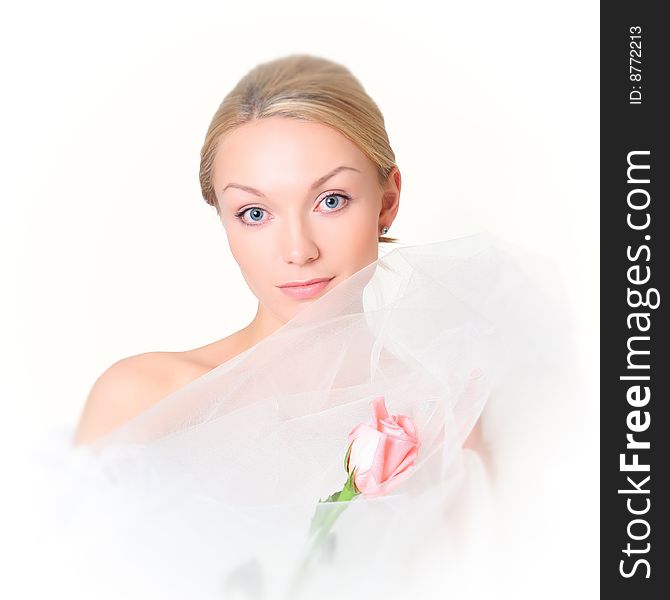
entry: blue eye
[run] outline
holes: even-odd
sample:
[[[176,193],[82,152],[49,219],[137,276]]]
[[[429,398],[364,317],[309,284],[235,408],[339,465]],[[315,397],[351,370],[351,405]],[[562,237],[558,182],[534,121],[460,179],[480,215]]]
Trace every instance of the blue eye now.
[[[235,217],[239,219],[243,224],[253,226],[243,218],[246,213],[249,213],[250,217],[253,222],[257,223],[261,222],[264,213],[264,209],[257,207],[251,207],[235,213]]]
[[[329,208],[333,208],[333,211],[327,211],[329,212],[333,212],[340,209],[340,205],[342,200],[350,200],[349,196],[342,194],[329,194],[320,201],[324,204]]]
[[[329,208],[337,208],[340,202],[340,198],[341,197],[336,194],[329,194],[321,201]],[[334,201],[335,205],[334,207],[330,200]]]
[[[254,221],[259,221],[262,219],[263,213],[263,209],[256,207],[254,207],[248,210],[250,218]]]

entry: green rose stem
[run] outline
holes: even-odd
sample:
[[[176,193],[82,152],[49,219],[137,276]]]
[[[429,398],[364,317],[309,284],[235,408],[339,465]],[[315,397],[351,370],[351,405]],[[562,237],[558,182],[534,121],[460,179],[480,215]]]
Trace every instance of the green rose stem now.
[[[321,544],[332,528],[339,515],[347,508],[348,504],[333,507],[326,511],[319,511],[318,506],[312,519],[309,532],[310,536],[307,549],[291,580],[290,589],[290,594],[294,594],[309,573],[310,568]],[[319,503],[326,502],[347,502],[353,499],[361,493],[357,488],[354,481],[355,468],[349,473],[348,468],[348,461],[351,449],[351,443],[345,457],[344,463],[345,469],[349,474],[342,490],[335,492],[324,500],[319,500]]]

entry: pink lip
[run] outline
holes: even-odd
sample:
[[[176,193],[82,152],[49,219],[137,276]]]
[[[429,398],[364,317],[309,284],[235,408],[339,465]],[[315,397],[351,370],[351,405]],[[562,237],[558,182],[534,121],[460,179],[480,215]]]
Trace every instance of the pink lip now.
[[[304,281],[306,282],[291,282],[278,287],[288,296],[295,299],[307,299],[312,298],[320,294],[328,285],[334,277],[329,278],[320,278]]]

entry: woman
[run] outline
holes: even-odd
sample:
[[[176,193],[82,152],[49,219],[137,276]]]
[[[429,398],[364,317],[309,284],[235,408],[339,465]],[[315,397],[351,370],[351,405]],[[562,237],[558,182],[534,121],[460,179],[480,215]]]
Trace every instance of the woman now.
[[[205,202],[215,207],[223,225],[233,255],[258,303],[256,317],[244,329],[204,347],[180,353],[148,353],[119,361],[103,374],[92,390],[74,441],[83,444],[110,430],[184,384],[247,349],[277,329],[311,301],[378,258],[379,241],[394,241],[382,234],[389,229],[398,211],[401,180],[378,107],[344,67],[309,56],[293,56],[258,66],[239,82],[223,101],[212,120],[201,153],[200,181]],[[317,278],[329,280],[308,289],[293,284]]]
[[[559,393],[557,366],[566,364],[565,315],[520,268],[523,254],[486,235],[395,249],[379,259],[378,250],[398,212],[401,179],[379,109],[348,69],[319,57],[295,55],[256,66],[225,98],[211,122],[201,154],[200,178],[204,199],[217,209],[232,253],[259,305],[252,323],[232,335],[202,347],[178,353],[152,352],[121,360],[108,369],[94,385],[74,437],[75,448],[58,463],[45,493],[52,515],[40,521],[43,581],[72,597],[76,590],[99,597],[290,598],[332,597],[348,592],[439,597],[483,585],[478,570],[493,574],[496,562],[485,562],[492,543],[497,503],[491,503],[494,482],[516,485],[513,466],[533,430],[546,421],[553,394]],[[475,427],[485,406],[493,418],[484,422],[484,437]],[[536,441],[532,456],[541,456],[542,442]]]

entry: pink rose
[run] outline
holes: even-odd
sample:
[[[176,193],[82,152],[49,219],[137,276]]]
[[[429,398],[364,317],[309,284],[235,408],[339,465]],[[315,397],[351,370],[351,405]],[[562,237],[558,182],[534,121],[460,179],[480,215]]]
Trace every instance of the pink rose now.
[[[373,415],[371,424],[359,424],[351,430],[344,465],[347,475],[347,479],[342,489],[333,493],[324,500],[318,502],[337,503],[337,508],[326,511],[316,511],[310,524],[310,538],[308,550],[293,576],[292,587],[300,582],[309,571],[311,562],[320,545],[329,533],[340,513],[359,495],[374,497],[385,494],[409,476],[420,446],[414,422],[407,416],[389,415],[383,396],[377,396],[371,403]]]
[[[370,424],[362,423],[353,428],[349,434],[349,443],[351,447],[346,466],[347,472],[351,473],[351,468],[355,469],[354,482],[357,489],[366,497],[376,497],[388,492],[409,476],[420,446],[413,420],[407,416],[397,415],[389,415],[383,396],[378,396],[372,402],[373,418]]]

